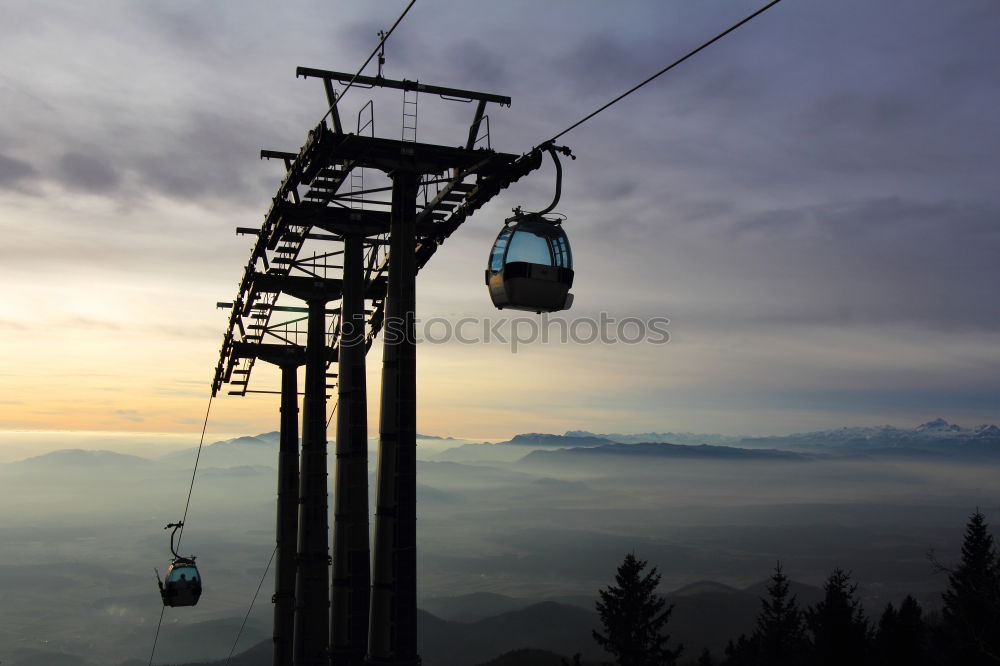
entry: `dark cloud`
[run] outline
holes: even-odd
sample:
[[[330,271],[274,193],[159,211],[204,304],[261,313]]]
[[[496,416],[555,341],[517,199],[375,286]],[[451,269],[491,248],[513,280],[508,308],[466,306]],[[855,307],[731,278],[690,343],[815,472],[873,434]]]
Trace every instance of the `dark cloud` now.
[[[391,19],[389,23],[370,18],[356,21],[340,22],[335,24],[333,39],[343,44],[346,50],[359,54],[358,66],[364,61],[360,58],[366,58],[379,42],[378,32],[390,29]],[[391,45],[387,45],[387,61],[389,55],[397,55],[400,42],[406,40],[396,37],[394,32]]]
[[[631,48],[621,40],[612,35],[600,33],[591,33],[578,39],[571,50],[562,57],[558,63],[558,71],[562,73],[562,78],[580,92],[605,94],[623,87],[622,75],[626,72],[641,72],[649,68],[652,63],[642,56],[649,52],[640,48]],[[647,62],[639,62],[640,58]]]
[[[942,388],[918,385],[927,377],[915,377],[912,386],[892,386],[892,389],[854,386],[845,389],[798,387],[794,390],[762,390],[742,395],[740,399],[746,406],[761,409],[792,409],[859,414],[885,414],[887,410],[912,413],[922,416],[937,413],[989,412],[996,409],[999,385],[984,386],[980,388]],[[871,377],[873,384],[886,377]]]
[[[635,191],[637,186],[633,181],[621,179],[610,180],[605,178],[593,191],[595,196],[609,202],[614,202],[628,197]]]
[[[746,295],[751,306],[740,313],[746,318],[776,326],[788,324],[832,324],[845,326],[899,324],[935,330],[1000,331],[1000,312],[994,306],[996,284],[1000,284],[1000,267],[996,248],[1000,247],[1000,209],[948,201],[928,202],[911,199],[887,198],[865,201],[773,210],[746,217],[731,224],[723,236],[714,236],[711,241],[723,246],[707,254],[733,278],[733,296]]]
[[[65,153],[56,159],[56,167],[51,174],[42,174],[71,189],[112,197],[125,202],[137,200],[150,193],[186,201],[229,202],[243,206],[257,200],[263,207],[281,179],[284,167],[259,160],[260,148],[297,151],[300,139],[290,143],[282,139],[264,110],[251,109],[238,112],[229,108],[216,111],[185,109],[169,126],[151,127],[136,126],[129,117],[116,117],[117,110],[109,110],[107,125],[91,131],[85,141],[69,135],[63,143]],[[0,186],[31,165],[5,162],[0,158]],[[112,145],[113,153],[90,152],[89,145]],[[5,179],[5,171],[13,172]]]
[[[205,51],[209,45],[213,44],[225,34],[219,25],[222,15],[211,5],[201,6],[196,13],[183,3],[153,3],[139,7],[131,8],[145,23],[153,34],[159,34],[166,40],[184,48],[199,51]]]
[[[484,47],[481,43],[470,40],[462,40],[449,49],[458,67],[458,80],[467,81],[476,81],[477,89],[491,91],[505,88],[508,84],[509,74],[502,56]]]
[[[0,154],[0,187],[8,187],[26,179],[37,175],[37,171],[34,166],[27,162],[19,159]]]
[[[805,110],[801,117],[803,131],[809,133],[850,130],[868,135],[900,132],[920,115],[921,105],[908,95],[875,92],[866,94],[856,91],[841,91],[822,96]]]
[[[274,130],[265,126],[263,119],[249,114],[231,116],[198,110],[188,113],[178,128],[171,133],[168,141],[130,147],[130,153],[125,158],[144,188],[168,197],[190,200],[229,201],[244,204],[257,198],[263,206],[267,200],[262,184],[271,183],[266,189],[277,189],[284,167],[259,161],[260,148],[297,151],[300,146],[286,144],[276,137]]]
[[[57,166],[57,179],[63,185],[70,188],[96,194],[108,194],[118,189],[121,183],[121,175],[115,167],[102,157],[78,152],[70,152],[63,155],[59,160]]]
[[[771,331],[778,335],[799,335],[805,327],[827,327],[831,330],[911,330],[936,335],[946,333],[993,334],[1000,331],[1000,311],[993,305],[1000,278],[1000,225],[1000,206],[944,200],[892,197],[820,204],[778,206],[751,213],[727,199],[684,200],[677,203],[644,198],[647,193],[606,207],[595,198],[582,205],[571,196],[561,208],[569,217],[565,225],[573,244],[578,307],[604,307],[638,314],[671,316],[682,330],[704,333],[740,330]],[[609,213],[603,216],[588,212],[592,207]]]

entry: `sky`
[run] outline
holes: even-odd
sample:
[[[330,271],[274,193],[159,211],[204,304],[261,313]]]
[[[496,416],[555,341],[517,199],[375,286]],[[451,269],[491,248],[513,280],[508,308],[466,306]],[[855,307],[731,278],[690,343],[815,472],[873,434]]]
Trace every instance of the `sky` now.
[[[528,431],[786,433],[848,425],[914,425],[941,416],[968,426],[1000,421],[1000,187],[1000,6],[994,1],[785,0],[752,22],[560,139],[578,158],[565,161],[561,212],[574,248],[576,302],[564,320],[668,320],[669,343],[533,342],[425,342],[419,348],[418,429],[425,434],[499,440]],[[143,441],[153,449],[198,442],[227,313],[214,305],[233,298],[252,242],[233,229],[259,225],[281,178],[281,165],[258,160],[260,148],[296,151],[326,108],[320,82],[295,78],[297,65],[355,72],[405,6],[405,2],[164,2],[7,0],[0,30],[0,264],[0,439],[22,452],[70,433],[81,441]],[[526,152],[762,5],[742,0],[673,0],[661,2],[418,0],[386,45],[386,77],[510,95],[512,106],[489,109],[491,146],[506,153]],[[463,318],[494,323],[509,315],[493,310],[481,278],[489,247],[511,207],[543,208],[553,196],[554,171],[546,165],[477,212],[445,245],[418,278],[418,315],[431,338]],[[208,425],[209,438],[275,430],[278,416],[276,395],[217,398]],[[419,140],[454,145],[464,142],[471,108],[429,97],[420,101]],[[402,103],[396,92],[376,97],[377,134],[398,137]],[[369,356],[371,424],[377,423],[378,349]],[[352,90],[344,100],[344,117],[352,119],[374,91]],[[275,388],[275,373],[259,368],[253,386]]]

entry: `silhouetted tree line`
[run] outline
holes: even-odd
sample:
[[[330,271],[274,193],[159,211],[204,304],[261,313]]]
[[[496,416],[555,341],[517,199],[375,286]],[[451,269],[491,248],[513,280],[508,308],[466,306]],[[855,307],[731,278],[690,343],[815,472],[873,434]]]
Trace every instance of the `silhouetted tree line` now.
[[[1000,557],[983,514],[977,510],[967,523],[959,565],[945,568],[931,556],[934,569],[948,573],[948,585],[942,596],[942,611],[927,618],[916,599],[908,595],[897,607],[889,603],[876,623],[865,615],[849,572],[836,568],[824,583],[824,598],[812,607],[801,609],[779,562],[767,586],[753,633],[729,641],[721,666],[991,666],[1000,665]],[[655,567],[646,575],[641,574],[647,565],[630,553],[619,568],[614,585],[601,590],[597,608],[604,632],[594,632],[594,638],[614,659],[617,666],[674,666],[683,648],[668,649],[669,636],[664,631],[673,608],[654,592],[660,579]],[[707,649],[698,657],[697,666],[716,665]]]

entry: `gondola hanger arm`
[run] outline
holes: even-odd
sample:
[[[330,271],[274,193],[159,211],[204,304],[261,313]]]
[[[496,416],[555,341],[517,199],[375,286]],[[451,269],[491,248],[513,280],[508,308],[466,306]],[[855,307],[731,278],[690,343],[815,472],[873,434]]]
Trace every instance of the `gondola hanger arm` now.
[[[576,159],[569,147],[555,145],[554,141],[549,141],[539,146],[536,150],[543,150],[547,151],[553,160],[556,168],[556,185],[554,198],[551,204],[544,209],[535,213],[528,213],[526,214],[540,217],[553,210],[561,198],[562,168],[558,155],[560,152],[574,160]],[[520,206],[513,211],[520,216],[521,214]]]
[[[175,546],[175,536],[178,530],[183,528],[184,524],[183,520],[176,523],[170,523],[165,526],[164,529],[168,529],[173,528],[170,538],[170,547],[172,555],[176,558],[182,557],[177,552]]]

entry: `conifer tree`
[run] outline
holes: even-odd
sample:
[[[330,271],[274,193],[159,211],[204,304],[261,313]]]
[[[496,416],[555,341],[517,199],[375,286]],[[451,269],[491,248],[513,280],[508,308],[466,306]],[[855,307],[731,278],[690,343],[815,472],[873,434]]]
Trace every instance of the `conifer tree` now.
[[[798,666],[807,650],[808,642],[805,632],[803,613],[798,608],[795,596],[789,594],[789,581],[778,562],[767,588],[768,597],[761,600],[761,610],[757,619],[757,627],[753,636],[760,663],[770,666]]]
[[[961,563],[949,573],[949,586],[942,595],[943,603],[942,616],[943,628],[954,658],[961,663],[971,666],[982,664],[1000,664],[1000,560],[983,514],[977,510],[968,521],[961,551]]]
[[[599,591],[600,599],[596,605],[604,632],[593,631],[593,637],[600,646],[615,657],[618,666],[673,666],[682,650],[682,645],[673,651],[666,646],[670,637],[663,632],[674,606],[667,607],[664,599],[655,592],[661,578],[655,567],[643,575],[647,562],[638,559],[631,553],[626,555],[623,562],[618,568],[615,580],[616,584]]]
[[[859,602],[855,597],[857,585],[850,583],[850,574],[837,567],[830,575],[824,587],[824,599],[806,612],[807,625],[812,634],[814,664],[818,666],[828,666],[861,665],[867,663],[871,633],[870,627]]]
[[[749,639],[745,634],[741,634],[735,642],[731,638],[728,642],[724,652],[726,657],[725,661],[723,662],[725,666],[757,666],[759,658],[757,642],[752,635]]]
[[[922,617],[922,610],[916,600],[911,596],[907,596],[901,604],[898,612],[891,602],[887,606],[879,622],[875,642],[875,652],[879,666],[925,666],[930,664],[928,641],[928,629]]]
[[[768,596],[761,599],[761,609],[758,615],[756,629],[749,638],[742,634],[736,642],[730,641],[726,649],[726,666],[801,666],[810,646],[805,631],[803,612],[798,607],[795,596],[790,594],[790,584],[778,561],[767,587]]]

